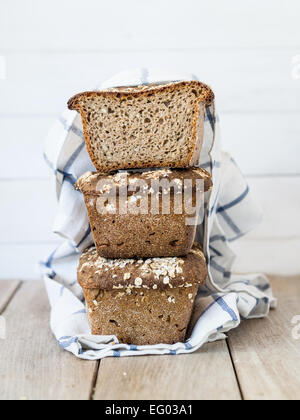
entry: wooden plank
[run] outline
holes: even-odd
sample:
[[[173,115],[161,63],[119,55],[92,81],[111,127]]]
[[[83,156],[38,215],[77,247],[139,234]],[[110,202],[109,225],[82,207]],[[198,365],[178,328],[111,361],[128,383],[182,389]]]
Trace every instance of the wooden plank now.
[[[300,37],[298,26],[299,4],[297,0],[289,0],[289,7],[282,7],[282,0],[249,0],[241,2],[237,0],[212,0],[208,2],[201,0],[186,0],[183,6],[181,0],[173,0],[171,8],[169,3],[158,0],[152,0],[150,8],[148,2],[137,0],[102,2],[95,0],[86,0],[83,8],[81,0],[73,0],[71,8],[69,0],[54,0],[50,2],[42,2],[34,0],[2,0],[2,12],[0,18],[0,44],[3,49],[50,50],[69,50],[80,49],[84,50],[107,49],[138,49],[199,47],[208,48],[216,47],[221,48],[235,47],[296,46],[300,45]],[[51,23],[56,22],[55,32]]]
[[[67,100],[77,92],[94,88],[106,79],[118,72],[128,68],[154,67],[172,69],[190,74],[195,74],[203,81],[211,85],[215,92],[217,105],[219,112],[249,112],[256,113],[252,118],[256,123],[256,115],[263,111],[281,112],[277,116],[279,124],[283,114],[299,111],[300,96],[299,81],[292,77],[292,58],[300,52],[296,49],[276,49],[246,50],[210,50],[192,51],[188,49],[171,51],[128,52],[124,51],[112,52],[80,53],[10,53],[6,54],[7,66],[7,79],[0,81],[1,93],[0,114],[36,114],[41,115],[58,114],[66,108]],[[65,69],[72,69],[71,73]]]
[[[18,288],[20,285],[20,281],[16,280],[0,280],[0,314],[1,314]]]
[[[229,399],[240,400],[240,394],[225,341],[206,345],[203,349],[193,354],[178,356],[141,357],[113,359],[103,359],[101,363],[94,396],[94,400],[141,400],[145,399],[162,400],[187,400],[191,399],[210,400],[216,399],[225,400]]]
[[[296,326],[291,322],[296,315],[299,323],[300,309],[299,303],[300,289],[300,275],[292,278],[280,277],[273,278],[272,283],[275,293],[279,299],[279,306],[277,310],[272,311],[268,319],[247,321],[238,329],[229,333],[229,344],[237,374],[244,398],[248,400],[262,399],[279,400],[300,400],[300,340],[298,327],[298,335],[293,338],[293,328],[296,335]]]
[[[21,289],[16,295],[4,313],[7,325],[7,338],[4,344],[0,346],[0,360],[6,362],[0,364],[0,400],[22,399],[35,400],[78,400],[86,400],[90,398],[94,377],[98,364],[97,362],[87,362],[77,359],[72,355],[59,348],[49,328],[49,307],[43,284],[39,282],[28,282],[23,285]]]

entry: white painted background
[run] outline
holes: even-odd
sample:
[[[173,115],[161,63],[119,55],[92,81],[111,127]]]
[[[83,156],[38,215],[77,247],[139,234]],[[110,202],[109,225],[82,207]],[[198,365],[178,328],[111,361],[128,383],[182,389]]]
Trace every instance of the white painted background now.
[[[220,115],[224,147],[230,151],[241,166],[265,212],[265,220],[261,227],[234,245],[238,255],[237,269],[287,274],[300,272],[300,127],[300,56],[300,0],[109,0],[0,0],[0,198],[0,278],[39,278],[34,263],[48,254],[59,240],[50,232],[56,205],[49,171],[42,159],[43,142],[46,134],[53,121],[61,112],[70,96],[79,91],[91,88],[117,71],[131,67],[149,66],[170,67],[194,73],[214,88]]]

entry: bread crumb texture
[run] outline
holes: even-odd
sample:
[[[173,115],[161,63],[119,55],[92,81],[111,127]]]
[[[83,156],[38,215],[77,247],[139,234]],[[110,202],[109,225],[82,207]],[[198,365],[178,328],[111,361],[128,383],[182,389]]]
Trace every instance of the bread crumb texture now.
[[[139,345],[152,345],[161,343],[172,344],[179,342],[184,342],[191,315],[195,297],[197,292],[198,286],[194,284],[190,289],[157,290],[149,289],[141,291],[135,288],[122,291],[113,290],[85,289],[85,294],[88,318],[91,328],[92,334],[97,335],[115,335],[120,343]]]
[[[210,88],[202,83],[195,81],[189,82],[180,82],[163,85],[153,85],[129,88],[111,89],[103,91],[87,92],[74,96],[68,103],[69,108],[80,112],[82,119],[88,152],[97,170],[107,172],[119,169],[159,167],[189,167],[194,154],[202,140],[197,138],[199,134],[199,111],[201,102],[207,105],[213,101],[214,95]]]

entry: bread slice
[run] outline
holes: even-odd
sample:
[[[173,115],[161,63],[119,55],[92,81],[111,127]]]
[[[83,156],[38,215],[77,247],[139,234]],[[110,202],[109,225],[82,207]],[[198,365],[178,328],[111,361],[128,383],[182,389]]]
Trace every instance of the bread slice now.
[[[87,148],[92,161],[97,170],[105,173],[120,169],[170,167],[182,168],[197,165],[199,160],[203,138],[205,107],[214,101],[214,94],[209,87],[198,81],[184,81],[161,85],[146,85],[135,87],[118,88],[81,93],[70,99],[68,103],[69,110],[77,110],[81,114]]]

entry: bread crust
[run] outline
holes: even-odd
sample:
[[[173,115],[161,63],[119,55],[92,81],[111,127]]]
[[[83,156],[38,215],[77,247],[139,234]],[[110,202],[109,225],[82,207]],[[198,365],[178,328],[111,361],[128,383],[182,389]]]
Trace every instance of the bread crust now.
[[[108,89],[100,91],[87,91],[73,96],[68,102],[68,108],[71,110],[75,110],[80,113],[82,121],[87,150],[93,163],[97,170],[101,171],[110,172],[121,168],[111,164],[109,169],[102,167],[94,153],[94,152],[91,146],[91,139],[87,128],[87,124],[83,110],[80,104],[80,100],[96,96],[105,97],[117,97],[121,100],[131,97],[148,97],[154,94],[165,93],[170,93],[177,89],[184,89],[186,86],[197,89],[201,88],[201,93],[195,102],[195,115],[198,115],[200,104],[203,103],[205,107],[211,105],[214,100],[214,94],[211,88],[207,85],[198,81],[181,81],[160,85],[149,85],[133,87],[132,88],[124,87]],[[181,163],[176,162],[165,165],[171,168],[195,166],[197,163],[196,158],[200,156],[201,146],[199,143],[202,139],[198,139],[198,130],[199,118],[195,118],[193,122],[193,134],[191,151]],[[153,167],[153,164],[144,162],[142,167],[147,168]],[[136,166],[128,162],[126,169],[134,168]]]
[[[207,106],[211,105],[214,100],[214,94],[211,88],[207,85],[199,81],[181,81],[179,82],[174,82],[166,84],[152,85],[145,85],[145,89],[140,89],[139,86],[130,88],[126,87],[114,88],[96,91],[86,91],[75,95],[69,99],[68,104],[68,108],[71,110],[79,110],[79,101],[82,97],[99,96],[109,97],[110,96],[119,96],[125,98],[129,96],[137,97],[142,96],[146,97],[150,96],[154,93],[158,93],[167,91],[171,92],[178,87],[195,86],[196,89],[200,87],[203,89],[203,93],[199,99],[199,102],[204,102]]]
[[[83,289],[86,302],[87,315],[93,335],[115,335],[120,343],[139,345],[152,345],[161,343],[172,344],[179,342],[184,342],[191,316],[193,306],[199,285],[204,284],[207,274],[206,261],[199,245],[195,244],[193,250],[186,258],[152,259],[140,261],[136,260],[104,260],[99,258],[95,248],[90,248],[83,253],[78,269],[78,280]]]
[[[143,289],[142,291],[138,289],[130,289],[130,294],[122,290],[106,291],[100,291],[97,289],[84,289],[87,311],[87,315],[93,335],[103,335],[116,336],[120,343],[138,345],[173,344],[185,341],[187,330],[190,320],[193,306],[198,287],[194,285],[187,289],[179,288],[171,289],[168,291]]]
[[[212,180],[210,174],[204,169],[195,167],[191,168],[181,169],[174,169],[170,170],[166,169],[158,170],[148,170],[141,172],[126,171],[124,172],[117,172],[109,174],[98,172],[88,172],[81,176],[75,184],[75,188],[79,190],[84,194],[101,195],[101,191],[97,191],[97,186],[98,182],[104,180],[112,183],[118,188],[122,183],[122,179],[126,178],[127,186],[132,184],[134,179],[145,181],[149,188],[151,187],[151,180],[156,179],[160,182],[163,178],[171,182],[177,179],[184,181],[186,179],[192,180],[194,186],[197,179],[202,179],[204,182],[204,192],[209,191],[212,187]]]
[[[196,189],[201,195],[212,187],[211,176],[204,170],[195,167],[195,169],[146,171],[142,173],[119,173],[112,175],[108,175],[88,173],[82,176],[75,186],[83,192],[90,222],[94,241],[100,256],[107,258],[132,258],[185,256],[190,250],[195,239],[196,229],[196,223],[188,224],[187,219],[196,217],[197,212],[196,207],[197,202]],[[120,211],[120,206],[129,205],[132,201],[136,203],[137,197],[145,198],[147,205],[148,213],[129,211],[130,207],[126,213]],[[114,212],[105,211],[102,204],[111,193],[116,196],[112,202]],[[166,192],[170,195],[170,211],[164,212],[162,206],[162,198]],[[193,214],[187,214],[186,202],[191,197],[194,210]],[[192,194],[182,189],[185,185],[185,180],[191,181]],[[169,189],[171,185],[175,187],[178,186],[182,196],[177,195],[175,191]],[[151,207],[152,199],[158,200],[159,208]],[[176,196],[182,203],[182,208],[178,211]],[[197,187],[197,180],[203,180],[203,184]],[[124,188],[121,196],[120,188]],[[156,187],[152,181],[157,181]],[[98,200],[100,200],[100,209]]]
[[[174,288],[188,288],[197,285],[204,284],[207,276],[207,271],[206,260],[199,244],[195,243],[193,249],[186,257],[178,258],[179,257],[169,258],[129,259],[109,260],[99,256],[95,247],[88,248],[81,256],[78,271],[78,281],[83,289],[91,289],[108,290],[133,288],[140,289],[167,290]],[[168,276],[168,281],[165,280]]]

